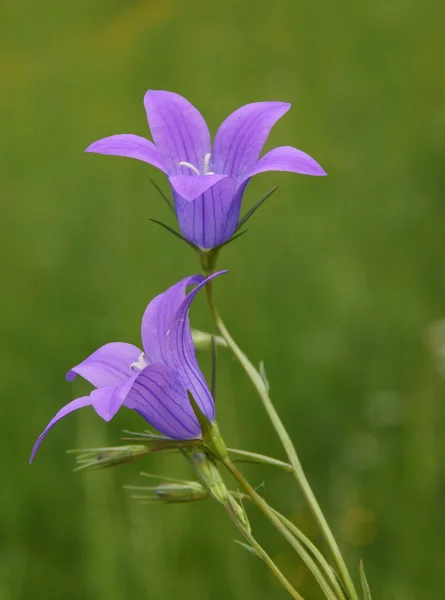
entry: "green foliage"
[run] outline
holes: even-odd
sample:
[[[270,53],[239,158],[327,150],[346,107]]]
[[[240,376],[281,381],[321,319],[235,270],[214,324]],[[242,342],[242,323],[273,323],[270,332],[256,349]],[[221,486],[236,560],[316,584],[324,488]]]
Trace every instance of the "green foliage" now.
[[[140,318],[149,299],[179,279],[200,270],[194,252],[148,221],[152,217],[176,226],[168,208],[150,184],[149,176],[167,193],[164,177],[142,162],[83,154],[83,148],[100,137],[121,132],[148,135],[141,97],[148,87],[178,91],[195,103],[215,130],[222,118],[247,101],[289,100],[294,106],[273,131],[269,145],[295,145],[315,157],[330,175],[323,179],[280,173],[257,176],[247,188],[245,212],[275,184],[280,188],[249,222],[249,234],[221,251],[217,268],[228,268],[228,275],[214,286],[223,319],[255,365],[264,360],[274,402],[294,441],[308,476],[351,566],[363,556],[374,597],[409,600],[441,598],[445,589],[443,517],[444,383],[435,361],[444,348],[440,322],[445,313],[443,119],[444,5],[428,0],[371,3],[288,0],[210,4],[202,0],[153,2],[82,0],[72,4],[28,0],[3,6],[0,71],[2,76],[2,207],[0,329],[3,483],[0,505],[0,599],[101,600],[180,598],[187,600],[239,598],[247,599],[286,598],[259,561],[233,547],[235,531],[214,502],[139,507],[121,485],[138,484],[140,468],[187,480],[193,475],[176,456],[153,455],[136,463],[92,473],[73,474],[74,460],[64,453],[68,447],[117,446],[122,429],[143,429],[138,415],[123,413],[106,425],[88,408],[68,417],[46,438],[32,467],[26,463],[34,440],[57,409],[89,387],[65,382],[63,373],[98,346],[114,339],[139,344]],[[227,351],[218,354],[218,422],[227,444],[285,459],[253,388]],[[245,470],[258,485],[266,478],[265,497],[319,543],[292,477],[269,468],[250,464]],[[261,522],[261,539],[274,560],[307,600],[320,597],[307,571],[281,540]],[[212,329],[204,297],[192,310],[193,325],[204,332]],[[252,511],[252,531],[260,525]],[[204,368],[209,356],[199,355]]]

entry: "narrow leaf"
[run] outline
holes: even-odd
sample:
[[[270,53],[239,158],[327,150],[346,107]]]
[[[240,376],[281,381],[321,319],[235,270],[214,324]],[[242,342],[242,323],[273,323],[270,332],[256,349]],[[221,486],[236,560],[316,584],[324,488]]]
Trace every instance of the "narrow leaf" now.
[[[245,543],[238,540],[233,540],[235,543],[246,550],[251,554],[252,554],[257,557],[260,558],[256,550],[251,546]]]
[[[162,222],[152,218],[148,219],[156,224],[160,225],[162,227],[183,241],[191,247],[196,251],[199,251],[198,247],[168,225]]]
[[[363,561],[361,559],[360,561],[360,576],[363,593],[364,600],[372,600],[370,588],[368,583],[364,569]]]
[[[170,200],[151,177],[149,177],[150,182],[161,196],[166,203],[169,208],[176,217],[175,207],[174,209],[174,207]]]
[[[277,190],[278,186],[276,186],[273,188],[268,192],[249,210],[239,222],[235,231],[238,231],[256,211],[273,193]]]
[[[122,432],[136,437],[145,438],[152,440],[157,440],[172,441],[170,440],[172,439],[162,435],[158,435],[150,432],[146,430],[143,432],[135,432],[128,430],[122,430]]]
[[[234,241],[246,233],[247,233],[248,230],[247,229],[235,235],[230,238],[230,239],[216,247],[213,249],[218,251],[221,249]],[[237,232],[239,228],[239,225],[236,230]]]

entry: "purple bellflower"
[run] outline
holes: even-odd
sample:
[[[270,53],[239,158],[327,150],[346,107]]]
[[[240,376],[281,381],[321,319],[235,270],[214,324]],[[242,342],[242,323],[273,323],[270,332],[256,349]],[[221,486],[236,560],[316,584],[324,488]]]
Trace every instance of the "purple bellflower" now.
[[[285,171],[316,176],[327,175],[317,162],[301,150],[288,146],[277,147],[259,158],[262,149],[273,126],[290,108],[291,104],[280,102],[258,102],[243,106],[230,115],[219,128],[212,145],[209,131],[206,122],[198,110],[182,96],[171,92],[149,90],[145,95],[144,101],[148,122],[154,142],[133,134],[119,134],[96,141],[87,148],[87,152],[128,157],[146,162],[166,173],[172,188],[176,213],[181,231],[185,238],[202,249],[210,249],[218,246],[229,240],[237,229],[243,193],[252,176],[265,171]]]
[[[184,279],[153,299],[146,308],[142,321],[141,332],[143,351],[131,344],[119,342],[109,343],[101,347],[67,373],[66,380],[71,381],[79,374],[96,388],[89,395],[75,399],[62,408],[49,423],[35,443],[31,456],[32,461],[44,437],[57,422],[70,413],[80,408],[92,405],[99,416],[108,422],[122,406],[133,409],[161,433],[175,440],[192,439],[201,436],[201,429],[190,402],[187,391],[191,393],[202,413],[213,423],[215,413],[214,401],[196,359],[188,315],[191,303],[200,289],[212,278],[226,272],[221,271],[205,279],[200,275],[192,276]],[[186,287],[197,283],[191,292],[186,295]]]

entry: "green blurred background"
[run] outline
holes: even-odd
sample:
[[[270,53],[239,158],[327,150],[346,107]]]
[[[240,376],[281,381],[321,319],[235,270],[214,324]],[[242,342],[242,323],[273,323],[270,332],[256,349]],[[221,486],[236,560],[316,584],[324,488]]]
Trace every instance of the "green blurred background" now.
[[[149,299],[182,277],[198,271],[195,255],[149,220],[171,218],[149,183],[149,175],[167,190],[165,179],[151,167],[135,161],[83,154],[90,142],[114,133],[148,134],[142,100],[147,88],[176,90],[198,106],[214,132],[223,118],[242,104],[260,100],[288,100],[294,107],[275,128],[267,146],[293,144],[314,156],[330,174],[326,179],[271,173],[254,178],[245,197],[246,208],[277,182],[281,188],[251,221],[248,234],[224,252],[221,263],[230,273],[215,285],[220,309],[237,340],[255,362],[264,359],[273,398],[299,450],[309,477],[356,576],[360,557],[364,559],[375,599],[443,599],[445,592],[445,543],[444,384],[440,361],[445,357],[444,162],[445,90],[443,73],[445,5],[433,0],[378,0],[372,3],[322,0],[228,1],[217,6],[201,0],[126,1],[100,0],[10,2],[3,0],[0,51],[2,136],[1,291],[0,298],[1,405],[0,600],[121,600],[129,598],[264,599],[287,597],[259,562],[232,543],[237,534],[219,507],[210,502],[170,507],[137,505],[121,485],[139,482],[140,463],[94,474],[72,474],[73,460],[64,449],[117,443],[122,428],[144,428],[137,415],[125,411],[106,425],[89,408],[65,420],[48,436],[32,468],[27,461],[34,439],[58,408],[87,389],[80,381],[71,386],[63,379],[67,369],[103,343],[119,339],[139,344],[139,320]],[[227,352],[219,352],[218,420],[229,445],[284,456],[250,383]],[[316,531],[292,478],[260,468],[244,469],[255,485],[265,481],[264,494],[319,543]],[[251,511],[256,534],[307,600],[321,596],[297,558],[261,518]],[[147,470],[191,476],[179,459],[157,456],[141,465]],[[212,326],[202,297],[192,312],[193,325],[204,330]]]

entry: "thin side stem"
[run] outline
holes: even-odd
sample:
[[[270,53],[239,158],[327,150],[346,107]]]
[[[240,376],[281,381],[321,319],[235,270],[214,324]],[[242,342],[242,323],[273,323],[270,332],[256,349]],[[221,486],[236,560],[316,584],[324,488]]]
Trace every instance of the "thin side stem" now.
[[[294,548],[313,575],[328,600],[340,600],[340,597],[335,594],[319,567],[303,545],[289,530],[274,513],[264,499],[260,496],[234,464],[227,458],[222,462],[228,470],[241,486],[250,499],[268,519],[290,544]]]
[[[248,451],[237,449],[227,448],[228,453],[235,457],[234,462],[246,462],[276,467],[288,472],[293,473],[293,468],[290,464],[271,457]]]
[[[236,515],[231,508],[229,503],[225,507],[228,514],[234,524],[250,545],[255,551],[258,556],[266,565],[281,584],[295,600],[304,600],[304,599],[291,584],[268,554],[256,540],[250,531],[241,525]]]
[[[233,339],[216,309],[213,297],[212,280],[206,284],[206,292],[209,306],[218,329],[224,339],[250,378],[260,397],[271,421],[285,449],[297,480],[304,496],[332,554],[344,584],[352,600],[359,600],[355,587],[337,543],[312,490],[305,474],[293,443],[270,398],[262,377]]]

